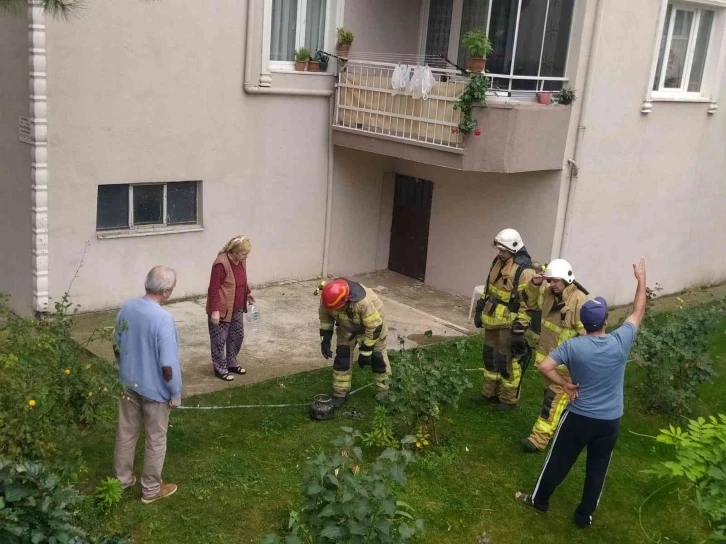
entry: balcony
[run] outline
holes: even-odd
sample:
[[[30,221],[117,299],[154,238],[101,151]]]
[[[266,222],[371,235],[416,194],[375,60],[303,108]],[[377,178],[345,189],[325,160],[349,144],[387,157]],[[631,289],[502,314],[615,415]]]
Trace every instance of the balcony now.
[[[467,78],[457,70],[444,67],[431,67],[435,82],[427,99],[417,98],[401,93],[394,94],[391,79],[397,63],[350,59],[341,68],[337,87],[333,140],[335,145],[407,160],[465,171],[511,173],[562,169],[572,107],[559,105],[541,105],[535,101],[536,93],[543,89],[559,88],[566,79],[562,78],[486,74],[494,84],[505,89],[494,88],[485,108],[475,107],[472,116],[478,121],[481,135],[461,135],[457,130],[461,113],[453,107],[465,89]],[[510,96],[511,83],[514,79],[527,80],[533,91],[519,91],[517,98]]]

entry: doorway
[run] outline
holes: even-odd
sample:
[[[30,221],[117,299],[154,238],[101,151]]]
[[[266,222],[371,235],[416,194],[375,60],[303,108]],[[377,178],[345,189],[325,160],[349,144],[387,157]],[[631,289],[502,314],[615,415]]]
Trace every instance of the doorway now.
[[[425,277],[433,190],[433,183],[429,181],[397,174],[395,184],[388,269],[392,271],[423,281]]]

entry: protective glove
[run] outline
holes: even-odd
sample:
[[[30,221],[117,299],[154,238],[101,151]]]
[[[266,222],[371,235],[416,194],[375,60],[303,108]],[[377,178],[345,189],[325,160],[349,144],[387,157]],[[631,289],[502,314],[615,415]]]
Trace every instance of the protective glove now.
[[[484,299],[480,298],[477,303],[476,306],[474,318],[474,323],[477,328],[483,328],[482,318],[482,314],[485,303]]]
[[[372,362],[372,351],[360,351],[358,358],[358,363],[360,367],[370,366]]]
[[[331,348],[331,343],[333,331],[326,330],[320,329],[321,347],[321,354],[325,359],[329,359],[333,357],[333,354]]]
[[[518,358],[523,356],[527,354],[528,350],[528,345],[526,341],[524,336],[524,332],[519,332],[513,331],[511,339],[511,348],[512,356]]]

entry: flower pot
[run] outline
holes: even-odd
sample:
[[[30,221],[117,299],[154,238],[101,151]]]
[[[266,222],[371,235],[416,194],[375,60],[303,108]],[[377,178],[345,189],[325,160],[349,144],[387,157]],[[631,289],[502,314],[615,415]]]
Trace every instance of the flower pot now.
[[[305,71],[308,63],[308,61],[297,61],[296,59],[295,64],[295,70],[298,71]]]
[[[471,57],[467,57],[466,62],[466,67],[468,71],[473,72],[484,72],[486,64],[486,59],[480,58]]]
[[[320,67],[319,65],[319,70],[322,72],[327,72],[329,61],[329,59],[328,59],[324,61],[319,61]]]
[[[348,57],[351,46],[350,44],[337,44],[336,46],[336,50],[338,55],[344,57]]]
[[[319,72],[320,70],[320,62],[316,60],[312,60],[308,61],[308,71],[311,72]]]
[[[540,104],[546,105],[550,105],[552,101],[552,93],[550,92],[539,92],[541,93],[537,93],[537,99]]]

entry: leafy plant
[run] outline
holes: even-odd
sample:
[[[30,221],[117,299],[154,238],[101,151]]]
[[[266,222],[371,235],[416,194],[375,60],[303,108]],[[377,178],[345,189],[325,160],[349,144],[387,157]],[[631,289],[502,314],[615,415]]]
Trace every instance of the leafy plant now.
[[[120,481],[116,478],[108,477],[101,482],[94,492],[94,498],[103,511],[107,511],[116,505],[121,501],[123,492],[122,490]]]
[[[320,63],[320,67],[321,71],[326,71],[329,62],[330,56],[322,51],[318,49],[315,54],[314,59]]]
[[[478,126],[478,122],[472,118],[472,109],[475,103],[486,107],[486,95],[489,89],[489,80],[484,74],[470,74],[468,80],[467,84],[462,94],[456,102],[453,107],[461,112],[461,118],[457,129],[463,134],[467,134],[471,132]]]
[[[701,416],[696,420],[689,419],[687,430],[671,426],[667,429],[662,429],[656,440],[665,444],[674,445],[677,460],[658,463],[651,472],[661,476],[675,476],[679,478],[685,478],[693,484],[696,506],[707,518],[715,537],[722,540],[726,539],[726,414],[717,417],[711,416],[707,420]]]
[[[381,447],[395,447],[398,443],[394,435],[393,424],[387,409],[383,406],[375,406],[371,428],[371,432],[364,434],[363,442],[366,446]]]
[[[114,364],[88,354],[72,336],[72,329],[78,307],[73,305],[66,293],[55,305],[55,312],[39,319],[17,317],[9,309],[6,297],[0,297],[0,455],[11,460],[42,460],[48,468],[72,478],[82,466],[82,460],[75,436],[78,425],[90,426],[106,415],[110,416],[112,407],[122,391]],[[87,341],[99,338],[110,338],[110,331],[97,331]]]
[[[299,49],[295,50],[294,54],[295,56],[295,60],[299,62],[309,61],[311,57],[311,53],[309,49],[303,47]]]
[[[340,27],[336,29],[337,41],[337,45],[351,45],[354,40],[354,34],[350,31],[344,28]]]
[[[71,487],[59,485],[58,479],[46,470],[41,464],[32,462],[20,463],[11,463],[0,460],[0,542],[7,544],[18,544],[48,542],[85,542],[86,535],[83,530],[71,524],[70,509],[81,502],[82,496]]]
[[[284,543],[288,544],[367,543],[375,544],[408,542],[424,530],[423,520],[414,518],[411,506],[402,501],[396,500],[392,483],[406,485],[405,467],[413,458],[412,452],[387,448],[367,469],[363,467],[363,453],[357,443],[363,438],[361,434],[349,427],[342,427],[343,434],[333,441],[337,451],[331,456],[321,452],[314,460],[308,462],[303,483],[305,502],[301,511],[291,511],[288,526],[288,533],[284,540],[276,535],[267,535],[263,540],[264,544]],[[401,443],[410,443],[414,437],[407,437]]]
[[[564,86],[560,92],[558,100],[560,104],[565,105],[569,105],[576,101],[576,94],[575,90],[569,87]]]
[[[425,351],[421,349],[400,352],[400,357],[396,364],[396,371],[391,377],[389,390],[378,394],[378,399],[387,406],[394,418],[400,420],[409,431],[419,430],[422,426],[432,434],[434,443],[438,443],[436,422],[441,416],[441,410],[448,406],[456,407],[461,393],[471,385],[462,366],[461,360],[465,346],[463,340],[453,344],[458,353],[457,364],[448,364],[442,359],[427,357]]]
[[[644,369],[645,377],[635,388],[646,410],[657,413],[682,415],[690,413],[689,401],[696,398],[699,385],[713,381],[716,375],[708,349],[709,334],[721,323],[724,316],[724,300],[716,304],[698,307],[654,317],[649,306],[644,322],[634,346],[633,353],[637,365]],[[650,290],[649,301],[651,306],[656,290]]]
[[[464,47],[467,51],[470,57],[476,58],[485,59],[492,53],[493,49],[492,45],[485,31],[478,29],[474,29],[467,32],[462,39],[461,42]]]

